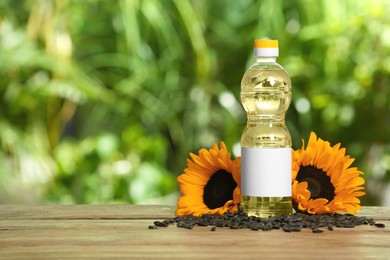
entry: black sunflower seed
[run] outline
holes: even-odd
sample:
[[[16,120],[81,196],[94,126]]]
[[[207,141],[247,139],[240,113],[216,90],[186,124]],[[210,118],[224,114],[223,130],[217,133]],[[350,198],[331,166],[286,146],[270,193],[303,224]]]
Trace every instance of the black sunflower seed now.
[[[160,227],[168,227],[166,226],[170,225],[165,222],[159,221],[155,221],[154,224],[155,226]]]
[[[195,223],[199,226],[208,226],[209,224],[209,222],[205,221],[199,221]]]
[[[224,227],[225,226],[225,222],[223,221],[219,221],[215,223],[215,226],[218,227]]]
[[[288,226],[290,225],[283,225],[282,228],[285,232],[291,232],[292,231],[290,227]]]
[[[258,231],[259,229],[260,228],[256,225],[252,225],[251,224],[250,229],[254,231]]]
[[[356,227],[356,225],[352,223],[347,223],[342,226],[345,228],[352,228]]]
[[[383,228],[385,227],[385,224],[381,223],[376,223],[374,224],[376,227]]]
[[[184,216],[172,218],[168,218],[162,221],[155,221],[153,226],[147,227],[150,229],[158,229],[158,227],[167,227],[171,224],[176,223],[176,226],[180,228],[192,229],[196,226],[204,227],[211,226],[211,231],[215,231],[217,227],[227,227],[231,229],[250,229],[254,231],[262,230],[263,231],[269,231],[273,229],[281,229],[286,232],[298,232],[304,229],[310,228],[313,233],[320,233],[324,231],[323,228],[327,228],[330,232],[334,230],[334,226],[342,228],[353,228],[360,225],[368,225],[375,226],[380,228],[385,227],[385,224],[375,222],[372,218],[360,217],[349,214],[342,214],[338,213],[319,215],[311,215],[303,213],[296,213],[289,215],[276,216],[265,218],[250,216],[243,212],[238,212],[234,213],[228,213],[223,216],[217,216],[209,214],[204,214],[200,217],[190,216]]]
[[[324,230],[317,228],[312,229],[312,232],[315,233],[322,233],[323,231]]]
[[[171,224],[175,223],[177,221],[173,218],[169,218],[165,220],[167,221]]]
[[[300,232],[301,231],[301,227],[292,227],[289,229],[293,232]]]
[[[183,227],[187,229],[192,229],[194,224],[192,223],[185,223],[184,222]]]
[[[273,227],[271,223],[267,223],[264,227],[263,231],[264,229],[264,231],[268,231],[273,229]]]
[[[239,223],[235,222],[230,224],[230,229],[239,229]]]

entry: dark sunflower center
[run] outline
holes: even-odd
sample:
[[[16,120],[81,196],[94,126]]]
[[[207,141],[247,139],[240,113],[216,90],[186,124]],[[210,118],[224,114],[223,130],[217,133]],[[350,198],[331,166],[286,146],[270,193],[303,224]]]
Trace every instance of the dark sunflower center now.
[[[203,199],[205,205],[210,209],[214,209],[222,206],[229,200],[233,200],[233,192],[237,185],[230,173],[224,170],[219,170],[212,175],[207,183],[204,188]]]
[[[301,166],[296,178],[297,181],[300,182],[306,181],[308,184],[308,189],[311,193],[311,199],[324,198],[330,201],[334,199],[335,193],[335,188],[331,182],[330,177],[322,170],[310,165],[306,166]]]

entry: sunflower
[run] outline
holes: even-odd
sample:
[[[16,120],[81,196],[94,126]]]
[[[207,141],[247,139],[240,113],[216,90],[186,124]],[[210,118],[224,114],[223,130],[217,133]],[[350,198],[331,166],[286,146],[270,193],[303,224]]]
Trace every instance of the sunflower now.
[[[329,142],[324,141],[317,137],[315,133],[311,132],[309,140],[305,150],[304,141],[302,147],[303,148],[293,151],[292,176],[293,183],[292,190],[293,203],[296,210],[310,213],[311,214],[323,214],[337,212],[347,212],[355,215],[356,210],[361,210],[360,201],[357,197],[365,195],[363,184],[366,183],[360,175],[364,174],[355,167],[350,167],[355,159],[345,154],[346,148],[340,148],[340,143],[332,147]]]
[[[231,155],[222,141],[219,149],[216,143],[209,150],[202,148],[197,155],[190,153],[191,159],[187,157],[187,168],[184,169],[184,173],[177,178],[182,196],[178,199],[177,206],[176,215],[180,216],[187,215],[201,216],[203,214],[223,215],[227,212],[232,212],[237,211],[237,206],[240,201],[240,192],[239,188],[240,182],[240,159],[230,160]]]

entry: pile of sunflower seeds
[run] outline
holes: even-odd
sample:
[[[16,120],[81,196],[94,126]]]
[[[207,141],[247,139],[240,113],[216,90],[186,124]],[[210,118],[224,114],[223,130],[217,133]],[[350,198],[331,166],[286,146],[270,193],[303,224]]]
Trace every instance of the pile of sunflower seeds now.
[[[228,213],[223,216],[218,216],[207,214],[202,215],[201,217],[189,216],[182,216],[173,218],[169,218],[162,221],[155,221],[154,225],[150,225],[148,229],[157,229],[160,227],[167,227],[172,224],[176,224],[178,228],[192,229],[196,226],[206,227],[211,226],[211,231],[214,231],[218,228],[243,229],[250,229],[254,231],[262,230],[263,231],[269,231],[275,229],[281,229],[286,232],[298,232],[306,228],[311,229],[313,233],[320,233],[327,229],[333,231],[334,227],[343,228],[353,228],[360,225],[369,225],[381,228],[385,227],[385,224],[381,223],[376,223],[372,218],[360,217],[349,214],[339,214],[337,213],[321,215],[310,215],[302,213],[296,213],[289,215],[274,216],[268,218],[264,218],[253,216],[249,216],[243,212],[236,212],[234,213]]]

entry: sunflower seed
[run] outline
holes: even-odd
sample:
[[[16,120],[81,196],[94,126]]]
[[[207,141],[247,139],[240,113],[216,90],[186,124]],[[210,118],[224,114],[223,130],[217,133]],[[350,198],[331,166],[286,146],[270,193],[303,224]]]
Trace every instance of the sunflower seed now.
[[[185,223],[184,222],[183,227],[187,229],[192,229],[194,224],[189,222],[190,223]]]
[[[385,224],[381,223],[376,223],[374,224],[376,227],[383,228],[385,227]]]
[[[352,223],[348,224],[344,224],[343,227],[346,228],[355,228],[353,227],[357,226]]]
[[[273,229],[273,227],[271,223],[267,223],[264,227],[263,231],[264,229],[264,231],[268,231]]]
[[[171,224],[175,223],[177,221],[173,218],[169,218],[165,220],[167,221]]]
[[[312,229],[312,232],[315,233],[322,233],[323,231],[324,230],[317,228]]]
[[[221,221],[219,221],[215,223],[215,226],[218,227],[224,227],[225,226],[225,222]]]
[[[208,226],[209,224],[209,222],[202,220],[204,221],[199,220],[201,221],[197,221],[196,224],[199,226]]]
[[[282,228],[285,232],[291,232],[291,227],[290,229],[289,225],[283,225]]]
[[[204,227],[208,226],[212,226],[211,231],[215,231],[217,227],[227,227],[231,229],[250,229],[254,231],[262,230],[263,231],[269,231],[273,229],[281,229],[286,232],[298,232],[304,229],[310,228],[314,234],[323,232],[322,228],[326,228],[331,231],[334,231],[334,226],[342,228],[353,228],[360,225],[369,225],[379,227],[385,227],[385,224],[375,222],[372,218],[360,217],[349,214],[342,214],[338,213],[319,215],[311,215],[303,213],[296,213],[289,215],[276,216],[265,218],[250,216],[243,212],[237,212],[235,213],[227,213],[223,216],[217,216],[209,214],[204,214],[200,217],[190,216],[185,216],[170,218],[160,221],[155,221],[153,226],[147,227],[150,229],[158,229],[158,227],[167,227],[171,224],[176,223],[176,226],[180,228],[192,229],[196,226]]]
[[[250,229],[254,231],[258,231],[259,229],[260,228],[256,225],[252,225],[251,224]]]
[[[301,227],[293,227],[289,229],[293,232],[300,232],[301,231]]]
[[[239,229],[239,228],[238,224],[232,224],[234,225],[230,225],[230,229]]]
[[[166,227],[170,224],[165,223],[167,222],[155,221],[154,224],[155,226],[160,227]]]

